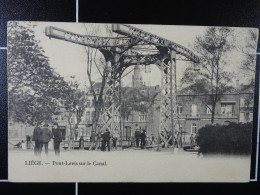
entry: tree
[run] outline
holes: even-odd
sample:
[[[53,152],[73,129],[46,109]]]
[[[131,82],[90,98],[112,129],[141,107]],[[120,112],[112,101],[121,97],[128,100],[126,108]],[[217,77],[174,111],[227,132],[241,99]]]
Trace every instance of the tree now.
[[[61,76],[57,74],[49,64],[49,59],[44,54],[44,50],[39,45],[39,41],[36,41],[32,25],[29,23],[9,22],[8,25],[8,90],[9,96],[8,100],[9,106],[9,119],[15,122],[21,122],[33,125],[44,120],[51,121],[52,115],[60,104],[60,100],[65,97],[68,92],[70,92],[70,87]]]
[[[248,29],[248,35],[246,39],[246,43],[245,46],[238,46],[238,50],[244,55],[244,59],[240,67],[243,72],[243,75],[248,76],[250,76],[253,81],[253,79],[255,74],[256,56],[256,51],[258,35],[256,31],[252,29]]]
[[[87,61],[87,76],[89,83],[89,89],[92,93],[93,97],[93,103],[95,110],[94,115],[92,118],[92,130],[96,132],[97,132],[97,128],[102,110],[104,106],[103,101],[103,94],[104,92],[108,74],[108,64],[105,59],[103,55],[98,49],[89,47],[85,47],[86,51]],[[84,24],[84,26],[86,30],[86,34],[89,35],[100,36],[104,35],[100,33],[105,33],[105,36],[107,36],[112,37],[113,35],[112,31],[108,27],[108,25],[104,25],[102,26],[99,24]],[[100,86],[98,94],[95,89],[95,85],[97,80],[101,81],[101,85]],[[101,27],[104,27],[104,31],[103,28],[101,31]]]
[[[152,91],[147,87],[144,93],[141,92],[141,89],[137,88],[136,88],[124,87],[126,88],[122,88],[122,97],[121,112],[121,116],[124,120],[130,116],[133,112],[137,112],[146,113],[148,117],[148,121],[151,123],[153,118],[154,110],[153,106],[156,104],[156,100],[158,95],[160,92],[160,90]]]
[[[72,80],[68,82],[70,89],[69,93],[65,94],[65,98],[63,99],[62,104],[68,113],[67,118],[69,125],[70,131],[68,141],[68,147],[70,151],[72,145],[74,145],[74,140],[77,128],[82,120],[83,115],[86,107],[86,100],[84,92],[79,89],[79,85],[77,81],[73,80],[75,79],[75,76],[71,76],[71,78]],[[73,127],[72,125],[72,119],[73,115],[76,119],[74,125]]]
[[[242,76],[247,78],[248,83],[245,85],[241,86],[241,92],[243,92],[247,91],[249,93],[242,95],[242,96],[244,100],[244,105],[245,117],[246,121],[249,121],[249,116],[252,111],[252,107],[254,99],[254,95],[253,95],[255,83],[255,77],[256,57],[256,51],[258,35],[257,31],[254,29],[247,29],[247,36],[245,40],[246,42],[243,46],[239,45],[237,48],[242,54],[244,58],[240,66],[240,68],[242,72]]]
[[[228,92],[232,88],[230,84],[232,80],[232,73],[226,71],[224,67],[228,66],[227,60],[227,56],[233,48],[232,39],[233,35],[232,29],[223,27],[208,27],[205,32],[203,36],[197,36],[194,43],[193,48],[200,58],[200,71],[194,72],[191,66],[186,69],[183,76],[182,80],[182,84],[187,84],[190,90],[203,93],[205,98],[205,103],[207,107],[211,110],[211,123],[214,124],[215,111],[216,103],[220,100],[224,93]],[[197,74],[200,78],[198,79]]]

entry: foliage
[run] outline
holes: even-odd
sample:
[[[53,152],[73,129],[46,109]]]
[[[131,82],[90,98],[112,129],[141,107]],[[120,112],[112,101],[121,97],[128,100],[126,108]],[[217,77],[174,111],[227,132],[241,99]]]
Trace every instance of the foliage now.
[[[232,73],[225,71],[225,67],[228,65],[227,60],[227,54],[233,49],[232,38],[232,31],[230,28],[220,27],[208,27],[203,36],[197,36],[193,46],[195,51],[200,58],[200,71],[196,72],[193,69],[190,65],[185,71],[181,83],[188,86],[185,90],[189,90],[199,94],[204,94],[205,100],[203,100],[207,106],[210,105],[208,108],[210,109],[212,114],[211,118],[211,122],[214,123],[215,109],[216,104],[221,98],[223,94],[231,90],[232,88],[230,85],[232,78]]]
[[[138,88],[131,88],[127,87],[122,89],[122,96],[121,113],[122,118],[126,118],[130,115],[132,111],[135,111],[144,113],[148,113],[152,107],[155,103],[156,98],[160,91],[159,90],[155,91],[150,94],[149,90],[148,89],[146,93],[142,93],[140,89]]]
[[[98,48],[85,47],[87,60],[87,76],[89,83],[89,90],[91,90],[93,97],[93,103],[95,110],[94,115],[92,118],[92,122],[93,126],[92,127],[95,132],[97,131],[97,124],[98,124],[101,113],[104,106],[103,101],[103,95],[107,81],[108,73],[108,63],[105,59],[104,55],[103,55]],[[92,24],[84,24],[85,30],[87,35],[90,36],[108,36],[112,38],[113,34],[110,28],[108,28],[108,25]],[[96,93],[95,86],[95,82],[96,84],[97,80],[101,81],[101,85],[99,89],[99,93]],[[102,26],[104,29],[101,30]]]
[[[39,45],[39,43],[35,38],[34,32],[32,29],[31,23],[21,24],[17,22],[8,22],[8,70],[9,114],[9,118],[13,120],[13,121],[25,123],[33,125],[44,120],[51,120],[52,115],[60,104],[60,99],[64,98],[71,92],[70,87],[61,76],[56,73],[50,66],[48,57],[45,56],[44,51]]]
[[[257,41],[258,37],[257,35],[257,31],[256,31],[252,29],[248,29],[248,35],[246,41],[246,45],[242,47],[238,47],[239,51],[244,55],[244,59],[240,67],[243,72],[245,76],[250,76],[252,79],[252,75],[254,77],[255,72],[256,58],[256,53]]]
[[[231,123],[228,125],[208,125],[199,129],[197,139],[197,143],[200,148],[198,153],[207,154],[250,154],[251,150],[251,138],[253,125],[251,121],[250,123],[244,123],[246,124],[238,123]]]

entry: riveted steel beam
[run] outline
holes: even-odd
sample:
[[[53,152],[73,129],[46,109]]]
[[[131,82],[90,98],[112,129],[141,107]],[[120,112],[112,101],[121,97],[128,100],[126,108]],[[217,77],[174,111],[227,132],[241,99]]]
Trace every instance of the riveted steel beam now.
[[[177,54],[184,56],[191,61],[198,63],[199,61],[199,57],[196,56],[193,52],[181,45],[166,39],[153,34],[142,30],[132,26],[123,24],[112,24],[112,31],[126,36],[129,37],[143,40],[144,41],[154,45],[168,48],[174,50],[176,53]]]

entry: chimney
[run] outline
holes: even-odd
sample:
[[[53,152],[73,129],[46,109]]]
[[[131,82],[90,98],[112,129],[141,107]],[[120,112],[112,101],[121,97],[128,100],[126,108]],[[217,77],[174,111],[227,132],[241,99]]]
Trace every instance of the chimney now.
[[[239,80],[236,80],[236,88],[239,92],[240,88]]]

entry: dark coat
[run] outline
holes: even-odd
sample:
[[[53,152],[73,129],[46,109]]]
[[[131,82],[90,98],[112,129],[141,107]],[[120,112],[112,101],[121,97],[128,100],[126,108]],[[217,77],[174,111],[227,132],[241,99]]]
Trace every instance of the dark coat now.
[[[62,133],[59,128],[53,128],[52,131],[52,137],[54,140],[54,142],[62,142]]]
[[[107,131],[103,134],[103,137],[104,141],[109,141],[110,139],[110,133],[111,132]]]
[[[40,133],[40,127],[38,126],[37,125],[34,129],[33,134],[32,141],[37,141],[35,142],[39,141]]]
[[[145,132],[142,132],[140,136],[142,140],[145,140],[146,139],[146,135]]]
[[[40,132],[39,141],[43,143],[49,142],[51,138],[51,130],[47,127],[42,127],[41,129],[40,127]]]
[[[141,135],[141,132],[138,130],[136,130],[135,133],[135,137],[136,139],[140,139]]]

